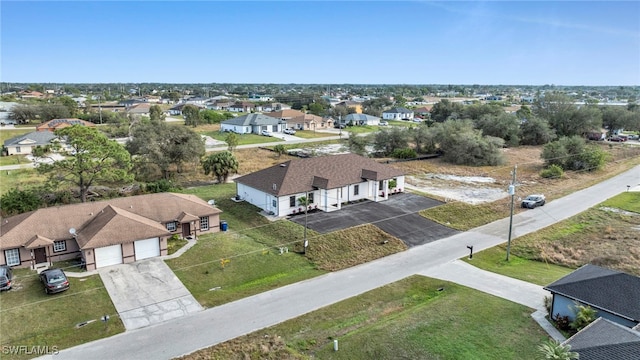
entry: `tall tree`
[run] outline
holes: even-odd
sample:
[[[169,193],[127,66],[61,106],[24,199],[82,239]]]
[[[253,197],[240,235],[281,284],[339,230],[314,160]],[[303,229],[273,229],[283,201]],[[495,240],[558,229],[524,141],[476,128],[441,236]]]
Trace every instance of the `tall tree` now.
[[[519,135],[519,127],[520,123],[516,116],[502,112],[497,115],[483,115],[480,119],[476,121],[476,127],[482,131],[483,135],[492,136],[502,138],[507,146],[511,147],[518,146],[520,142]]]
[[[233,132],[229,132],[225,137],[225,139],[224,139],[228,146],[228,151],[233,152],[237,146],[239,141],[238,136],[237,134]]]
[[[403,149],[407,148],[408,144],[408,138],[406,130],[400,127],[393,127],[388,130],[382,130],[377,132],[374,137],[373,145],[375,150],[382,153],[386,156],[390,154],[399,149]]]
[[[86,203],[88,190],[92,185],[101,184],[123,183],[132,180],[132,176],[128,173],[131,169],[131,157],[124,147],[116,142],[109,139],[97,129],[78,125],[56,130],[56,135],[63,139],[69,150],[69,156],[63,160],[57,161],[50,164],[42,164],[38,166],[38,172],[50,175],[50,181],[68,183],[78,186],[81,201]]]
[[[351,152],[360,155],[365,156],[367,155],[367,151],[366,147],[370,144],[370,140],[369,136],[360,136],[354,132],[349,132],[349,136],[347,142],[347,147]]]
[[[556,92],[549,92],[542,96],[538,96],[534,105],[534,114],[539,117],[547,120],[551,128],[554,129],[558,136],[564,136],[583,135],[590,131],[598,129],[602,127],[602,123],[601,112],[594,106],[582,106],[578,108],[570,97],[562,93]]]
[[[182,112],[185,118],[185,125],[189,125],[195,127],[200,123],[201,119],[200,109],[196,106],[191,104],[188,104],[183,107]]]
[[[207,156],[202,162],[205,175],[214,174],[219,184],[226,183],[228,178],[231,173],[236,173],[239,165],[238,161],[232,153],[228,151],[224,151],[216,153]]]
[[[165,121],[166,117],[165,113],[159,105],[152,105],[150,108],[150,120],[154,122]]]
[[[520,125],[520,143],[523,145],[542,145],[554,140],[556,136],[554,130],[550,128],[548,123],[546,120],[536,117],[530,117],[523,120]]]
[[[55,103],[66,107],[71,117],[73,117],[77,116],[78,110],[78,103],[70,97],[68,96],[63,96],[55,99]]]
[[[174,165],[177,172],[181,172],[183,164],[189,162],[195,162],[205,154],[205,146],[201,136],[189,128],[182,126],[171,126],[164,122],[153,122],[149,123],[139,123],[133,126],[131,130],[131,137],[126,146],[130,153],[144,158],[146,162],[155,165],[160,171],[163,179],[169,179],[171,174],[171,170]]]
[[[447,99],[442,99],[441,101],[435,104],[432,108],[430,112],[431,119],[435,122],[443,122],[449,119],[457,119],[461,118],[463,114],[464,108],[462,104],[456,102],[452,102]]]

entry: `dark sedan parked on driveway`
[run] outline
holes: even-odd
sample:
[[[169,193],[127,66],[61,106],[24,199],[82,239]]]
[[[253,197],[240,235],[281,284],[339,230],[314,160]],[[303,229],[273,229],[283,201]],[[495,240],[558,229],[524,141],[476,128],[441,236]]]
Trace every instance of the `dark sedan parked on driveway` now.
[[[48,269],[40,272],[40,281],[43,283],[46,294],[51,294],[61,292],[69,289],[69,282],[63,270],[59,269]]]
[[[532,209],[539,206],[544,206],[545,204],[545,199],[544,195],[538,194],[534,194],[536,195],[530,195],[528,196],[522,201],[521,206],[523,208],[527,208]]]

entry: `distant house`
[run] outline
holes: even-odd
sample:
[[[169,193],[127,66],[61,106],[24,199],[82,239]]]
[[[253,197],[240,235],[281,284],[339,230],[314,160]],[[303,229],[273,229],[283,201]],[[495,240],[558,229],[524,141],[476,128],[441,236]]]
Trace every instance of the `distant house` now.
[[[149,116],[151,104],[147,103],[139,103],[129,107],[127,110],[127,114],[141,116]]]
[[[627,327],[633,327],[640,323],[640,278],[629,274],[592,265],[585,265],[544,288],[552,293],[553,299],[551,309],[551,315],[568,316],[570,320],[574,320],[576,313],[575,305],[580,304],[589,306],[597,311],[597,316],[607,319]]]
[[[17,94],[19,95],[21,99],[40,99],[45,97],[45,94],[42,93],[37,91],[23,90],[25,91],[21,91]]]
[[[262,105],[262,111],[266,113],[284,110],[290,110],[291,106],[281,103],[268,103]]]
[[[31,154],[33,149],[38,146],[42,147],[53,144],[58,138],[53,132],[45,131],[37,131],[17,136],[4,141],[4,147],[7,155],[26,155]]]
[[[95,127],[96,125],[88,121],[83,120],[75,118],[65,118],[63,119],[53,119],[36,126],[36,131],[40,132],[41,131],[46,131],[53,132],[56,130],[74,125],[78,125],[90,127]]]
[[[381,119],[378,117],[366,114],[350,114],[340,119],[341,124],[345,125],[351,123],[354,125],[379,125]]]
[[[410,110],[403,107],[395,107],[390,109],[383,112],[381,117],[385,120],[412,120],[414,117],[414,111]]]
[[[333,126],[333,120],[330,118],[323,118],[319,116],[311,114],[303,114],[286,121],[287,127],[292,128],[299,130],[312,130],[332,128]]]
[[[271,117],[277,118],[286,122],[287,122],[293,119],[293,118],[305,115],[305,113],[301,111],[297,110],[289,109],[282,109],[282,110],[270,112],[265,112],[264,115]]]
[[[194,104],[181,103],[174,106],[169,109],[169,115],[182,115],[182,111],[185,105],[192,105],[197,107],[202,110],[204,107],[203,105],[195,104]]]
[[[344,202],[366,199],[377,202],[387,200],[391,193],[402,192],[404,187],[404,173],[388,165],[354,154],[344,154],[291,160],[235,179],[238,197],[260,208],[266,212],[281,217],[287,216],[303,210],[299,203],[300,197],[306,196],[310,207],[328,212],[339,210]]]
[[[253,113],[222,121],[220,130],[224,132],[234,132],[240,134],[248,134],[250,133],[259,134],[264,130],[271,132],[282,132],[286,127],[286,122],[276,118],[257,113]]]
[[[29,267],[33,269],[50,266],[53,262],[81,257],[85,262],[88,271],[111,265],[126,263],[167,254],[167,239],[175,233],[184,237],[219,231],[219,215],[221,211],[196,196],[172,193],[158,193],[146,195],[126,197],[107,200],[44,208],[2,219],[0,230],[0,264],[15,267]]]
[[[243,112],[247,113],[251,112],[255,110],[256,104],[251,102],[236,102],[228,107],[228,111],[233,112]]]
[[[578,352],[580,360],[621,360],[636,359],[640,358],[640,329],[630,329],[608,320],[604,318],[599,318],[564,342],[563,345],[571,345],[571,352]]]
[[[347,101],[342,101],[335,104],[335,107],[353,108],[357,114],[362,114],[363,110],[363,106],[361,102],[346,100]]]

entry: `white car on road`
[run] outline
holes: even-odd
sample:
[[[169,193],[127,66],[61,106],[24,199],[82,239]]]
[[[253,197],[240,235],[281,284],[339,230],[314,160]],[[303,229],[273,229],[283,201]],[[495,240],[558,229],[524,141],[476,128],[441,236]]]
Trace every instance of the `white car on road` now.
[[[267,130],[262,130],[261,133],[261,135],[266,136],[272,136],[271,132]]]

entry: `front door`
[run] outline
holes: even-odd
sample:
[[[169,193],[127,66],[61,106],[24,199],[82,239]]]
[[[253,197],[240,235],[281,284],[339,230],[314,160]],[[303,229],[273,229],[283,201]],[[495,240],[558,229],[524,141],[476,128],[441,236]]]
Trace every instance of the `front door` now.
[[[190,224],[191,223],[187,222],[182,224],[182,233],[183,237],[186,237],[191,235]]]
[[[36,264],[45,263],[47,262],[46,251],[44,247],[39,248],[35,249],[34,250],[35,262]]]

